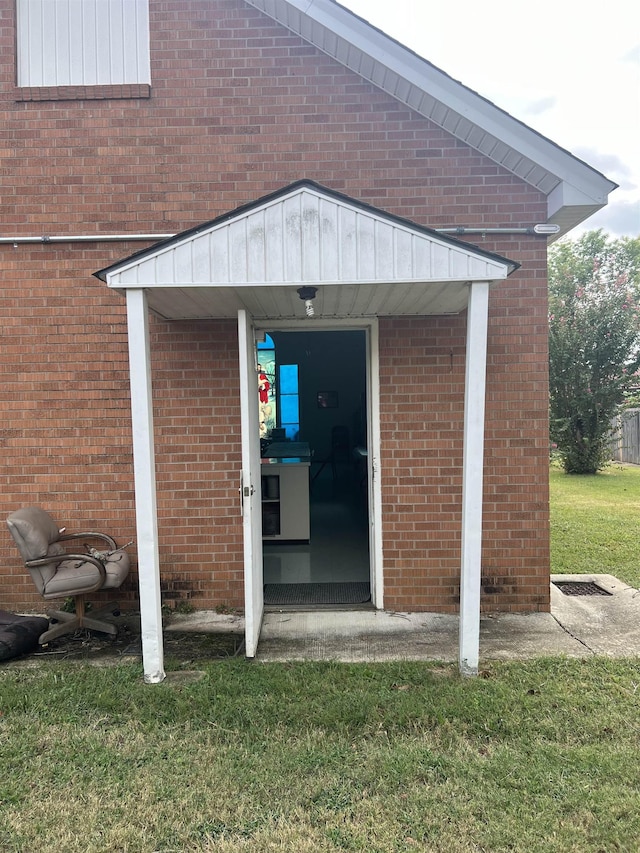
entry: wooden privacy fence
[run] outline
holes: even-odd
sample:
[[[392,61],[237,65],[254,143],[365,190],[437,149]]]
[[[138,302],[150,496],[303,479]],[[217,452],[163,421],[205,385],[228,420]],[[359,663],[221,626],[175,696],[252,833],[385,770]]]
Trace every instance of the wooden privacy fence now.
[[[640,408],[623,410],[612,422],[613,432],[610,446],[613,460],[623,463],[640,464]]]

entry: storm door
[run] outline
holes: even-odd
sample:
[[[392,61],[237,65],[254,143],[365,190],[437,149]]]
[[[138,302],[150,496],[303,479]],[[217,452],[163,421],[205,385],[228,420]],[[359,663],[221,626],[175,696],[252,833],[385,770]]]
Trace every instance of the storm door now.
[[[245,310],[238,310],[239,365],[242,439],[242,469],[240,487],[243,523],[245,594],[245,653],[248,658],[255,658],[261,627],[264,607],[261,509],[261,462],[260,458],[258,400],[257,385],[258,377],[254,330],[250,316]]]

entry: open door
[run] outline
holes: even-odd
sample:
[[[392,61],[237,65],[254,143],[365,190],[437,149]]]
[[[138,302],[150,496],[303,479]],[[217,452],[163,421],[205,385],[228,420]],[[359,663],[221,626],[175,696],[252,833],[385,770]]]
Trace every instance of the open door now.
[[[241,308],[238,312],[239,367],[241,404],[242,456],[242,469],[240,491],[243,516],[245,613],[245,653],[248,658],[255,658],[262,622],[264,605],[261,506],[261,487],[258,393],[256,352],[253,328],[249,314]]]

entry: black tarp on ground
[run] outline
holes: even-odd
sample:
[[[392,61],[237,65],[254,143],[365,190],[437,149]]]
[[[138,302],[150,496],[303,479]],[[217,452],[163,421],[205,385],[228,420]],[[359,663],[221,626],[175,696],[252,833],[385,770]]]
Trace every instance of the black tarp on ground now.
[[[21,616],[0,609],[0,661],[7,660],[30,651],[37,647],[39,636],[49,628],[49,621],[46,617],[32,616]]]

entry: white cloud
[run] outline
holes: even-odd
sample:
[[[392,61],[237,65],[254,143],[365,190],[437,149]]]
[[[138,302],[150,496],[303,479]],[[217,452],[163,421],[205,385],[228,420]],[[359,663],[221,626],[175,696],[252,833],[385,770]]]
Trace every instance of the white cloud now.
[[[625,55],[623,57],[623,61],[628,62],[635,63],[640,65],[640,43],[633,48]]]
[[[603,229],[615,237],[640,237],[640,201],[636,199],[635,201],[623,201],[611,203],[569,233],[570,238],[576,237],[588,230]]]
[[[554,96],[547,96],[530,103],[529,105],[525,106],[525,112],[529,115],[540,115],[554,108],[557,103],[557,98]]]
[[[573,150],[573,154],[621,185],[625,184],[627,189],[635,189],[637,185],[633,183],[634,179],[634,174],[628,163],[623,160],[616,154],[602,153],[590,147],[583,148],[579,146]]]

